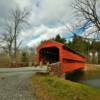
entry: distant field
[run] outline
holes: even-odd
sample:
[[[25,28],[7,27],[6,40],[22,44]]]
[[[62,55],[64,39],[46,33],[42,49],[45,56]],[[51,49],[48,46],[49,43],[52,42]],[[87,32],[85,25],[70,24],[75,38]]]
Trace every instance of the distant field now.
[[[85,70],[89,71],[96,70],[100,70],[100,65],[94,64],[86,64],[85,66]]]
[[[95,88],[90,87],[85,85],[73,82],[66,80],[60,78],[47,76],[35,75],[32,80],[33,80],[33,87],[35,91],[35,94],[37,98],[37,100],[100,100],[100,90]]]

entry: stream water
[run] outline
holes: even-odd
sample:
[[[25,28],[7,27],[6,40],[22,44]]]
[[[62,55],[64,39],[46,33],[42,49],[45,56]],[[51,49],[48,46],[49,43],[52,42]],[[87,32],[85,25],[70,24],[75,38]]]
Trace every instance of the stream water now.
[[[81,83],[95,87],[96,87],[100,88],[100,71],[93,71],[89,72],[85,72],[83,76],[83,79],[79,81]]]
[[[78,71],[75,71],[71,73],[66,73],[65,75],[66,79],[77,82],[84,84],[89,85],[93,87],[96,87],[100,88],[100,70],[98,71],[90,71],[86,72],[88,71],[85,72],[81,70],[76,70]]]

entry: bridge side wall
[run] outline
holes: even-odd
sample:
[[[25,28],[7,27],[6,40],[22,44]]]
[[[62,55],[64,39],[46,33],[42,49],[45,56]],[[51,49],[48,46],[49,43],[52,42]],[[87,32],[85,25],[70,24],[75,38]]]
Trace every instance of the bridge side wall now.
[[[72,70],[83,69],[84,69],[85,63],[76,63],[78,62],[74,63],[67,62],[62,64],[63,68],[62,69],[62,73],[74,71]]]
[[[70,72],[77,69],[84,69],[85,65],[85,63],[86,59],[83,57],[70,51],[66,50],[63,49],[62,52],[62,65],[63,69],[62,67],[62,73],[69,72]]]

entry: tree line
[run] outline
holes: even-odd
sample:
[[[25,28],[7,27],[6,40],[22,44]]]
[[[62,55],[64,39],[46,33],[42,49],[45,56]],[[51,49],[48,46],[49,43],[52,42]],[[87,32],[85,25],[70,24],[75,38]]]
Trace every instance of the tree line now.
[[[89,63],[100,64],[100,41],[93,41],[87,40],[80,36],[76,35],[72,38],[74,39],[68,41],[64,38],[59,35],[58,35],[54,38],[50,40],[52,40],[62,43],[69,48],[75,50],[77,52],[78,52],[86,57],[87,61],[87,63]]]

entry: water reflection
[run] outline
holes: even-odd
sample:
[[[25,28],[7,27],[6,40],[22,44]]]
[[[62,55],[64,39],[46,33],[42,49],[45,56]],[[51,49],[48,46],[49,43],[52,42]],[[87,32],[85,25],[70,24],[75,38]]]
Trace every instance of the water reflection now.
[[[100,89],[100,79],[92,79],[88,80],[82,80],[78,82],[82,83],[95,87],[99,87]]]
[[[100,71],[87,71],[89,72],[85,72],[83,78],[84,76],[84,79],[79,81],[81,83],[82,83],[95,87],[99,87],[100,89]]]
[[[100,89],[100,71],[91,71],[85,72],[82,70],[75,70],[75,71],[68,73],[65,74],[65,78],[69,80],[81,83],[89,85],[95,87],[99,87]]]

